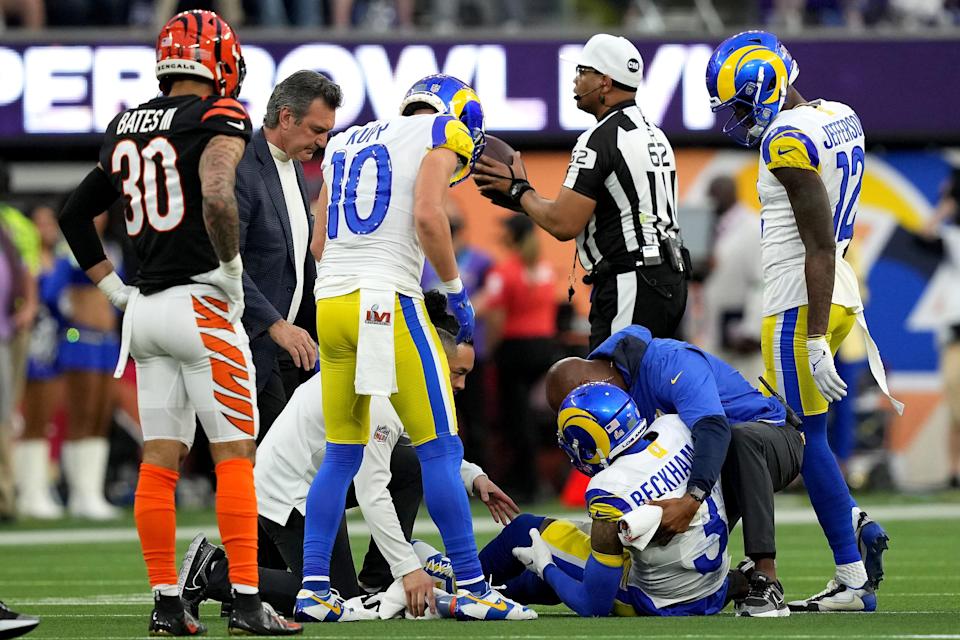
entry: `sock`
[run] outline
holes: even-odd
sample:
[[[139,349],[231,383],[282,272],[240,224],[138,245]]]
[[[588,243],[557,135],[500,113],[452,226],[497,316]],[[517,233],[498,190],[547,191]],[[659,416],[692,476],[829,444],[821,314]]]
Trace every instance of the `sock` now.
[[[855,531],[856,533],[856,528],[859,523],[861,513],[865,513],[857,506],[855,504],[851,510],[852,522]]]
[[[177,585],[162,584],[152,585],[152,590],[162,596],[167,597],[179,597],[179,591]]]
[[[151,587],[162,585],[176,585],[178,581],[175,553],[176,528],[175,489],[180,474],[175,471],[143,462],[140,467],[139,478],[135,495],[134,512],[135,520]]]
[[[826,413],[812,416],[803,416],[803,430],[806,442],[801,472],[812,505],[833,553],[835,562],[838,566],[859,561],[860,557],[851,520],[851,509],[856,505],[851,496],[839,467],[827,441],[827,418]]]
[[[361,464],[364,445],[328,443],[325,455],[307,496],[304,538],[303,587],[308,590],[323,593],[329,590],[330,558],[343,513],[347,490]]]
[[[216,465],[215,470],[217,480],[216,503],[216,514],[222,541],[229,561],[229,577],[234,589],[256,592],[258,583],[257,546],[257,509],[252,462],[245,458],[235,458],[223,461]]]
[[[513,556],[512,549],[531,545],[529,533],[530,528],[539,528],[545,518],[525,513],[518,516],[501,530],[499,534],[480,551],[479,556],[482,569],[482,575],[489,577],[494,584],[501,584],[523,573],[526,567]]]
[[[460,478],[459,470],[463,455],[463,447],[460,438],[455,436],[442,436],[417,446],[416,450],[421,466],[425,501],[431,517],[438,528],[444,543],[446,555],[450,558],[456,576],[458,588],[464,588],[476,594],[483,594],[490,588],[484,579],[476,547],[471,513],[467,496]]]
[[[863,562],[858,560],[852,563],[838,565],[836,569],[836,577],[838,582],[852,588],[863,588],[868,579]]]

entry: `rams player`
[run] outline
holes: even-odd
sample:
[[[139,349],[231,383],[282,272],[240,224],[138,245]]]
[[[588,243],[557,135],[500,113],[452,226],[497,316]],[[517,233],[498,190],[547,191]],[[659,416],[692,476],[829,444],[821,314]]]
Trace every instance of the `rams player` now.
[[[311,248],[319,263],[315,291],[322,380],[322,405],[327,427],[327,452],[307,496],[304,550],[304,589],[298,595],[296,617],[306,621],[346,621],[360,617],[329,586],[330,553],[342,514],[347,488],[360,466],[369,431],[371,396],[388,397],[413,442],[421,464],[426,505],[439,529],[461,587],[469,593],[462,599],[483,619],[534,619],[537,613],[500,595],[484,580],[474,540],[470,508],[458,474],[464,448],[458,436],[448,364],[435,329],[426,314],[420,282],[425,254],[437,273],[460,326],[458,342],[471,337],[475,313],[460,279],[444,208],[448,187],[468,177],[484,145],[482,106],[473,89],[455,78],[434,74],[415,83],[400,105],[401,117],[351,127],[329,141],[324,158],[324,186],[319,199],[327,215],[318,216]],[[434,612],[433,593],[426,594]]]
[[[506,584],[505,592],[521,601],[554,604],[562,602],[582,616],[674,616],[707,615],[719,612],[728,601],[728,523],[719,481],[686,530],[666,541],[652,541],[660,523],[659,508],[645,504],[652,497],[677,497],[686,493],[693,456],[693,438],[690,430],[677,415],[664,415],[649,426],[631,396],[615,385],[594,381],[575,388],[564,400],[558,415],[558,442],[576,468],[591,477],[586,494],[591,524],[588,534],[572,522],[524,514],[515,520],[480,553],[485,570]]]
[[[864,329],[871,370],[883,391],[888,392],[879,353],[866,328],[856,274],[842,256],[852,239],[865,163],[865,135],[857,114],[846,104],[820,99],[807,102],[792,84],[798,74],[798,65],[774,34],[750,30],[727,39],[714,52],[707,67],[706,82],[713,111],[732,111],[723,131],[745,146],[760,146],[758,190],[761,203],[761,243],[764,310],[762,349],[767,377],[802,418],[806,441],[802,473],[813,506],[835,556],[836,576],[821,593],[789,605],[796,611],[875,611],[875,590],[883,575],[882,554],[889,540],[885,532],[855,505],[828,444],[825,427],[828,404],[846,395],[846,383],[839,377],[832,357],[856,321]]]

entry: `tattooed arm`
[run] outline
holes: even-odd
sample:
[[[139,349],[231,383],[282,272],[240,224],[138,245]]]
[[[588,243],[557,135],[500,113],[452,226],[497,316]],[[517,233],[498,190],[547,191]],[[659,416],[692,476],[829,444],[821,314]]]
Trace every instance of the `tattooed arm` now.
[[[235,193],[236,169],[244,151],[245,141],[237,136],[217,135],[208,142],[201,156],[199,164],[199,174],[201,182],[203,215],[206,228],[215,252],[220,262],[228,262],[239,254],[239,229],[237,199]]]

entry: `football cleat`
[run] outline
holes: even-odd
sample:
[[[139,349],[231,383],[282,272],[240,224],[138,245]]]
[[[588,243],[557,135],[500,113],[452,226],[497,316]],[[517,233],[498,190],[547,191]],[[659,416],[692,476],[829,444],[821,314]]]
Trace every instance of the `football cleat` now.
[[[747,617],[788,617],[791,613],[784,600],[783,587],[779,581],[775,581],[766,575],[758,571],[753,571],[750,580],[750,589],[745,599],[735,605],[736,616]]]
[[[319,593],[301,588],[297,595],[294,619],[299,622],[346,622],[379,619],[378,612],[366,609],[358,603],[353,601],[349,603],[342,598],[336,590],[331,590],[326,593]]]
[[[535,611],[504,596],[494,589],[490,589],[480,597],[461,589],[457,595],[445,594],[436,596],[436,605],[439,617],[452,618],[463,621],[484,620],[532,620],[537,619],[538,615]]]
[[[208,542],[207,538],[202,534],[198,534],[192,541],[185,555],[180,568],[178,579],[178,591],[185,608],[193,617],[199,617],[199,604],[208,597],[207,593],[210,582],[210,576],[214,562],[226,560],[226,555],[223,549]]]
[[[151,619],[148,629],[150,636],[194,636],[206,633],[207,627],[184,609],[179,598],[175,596],[165,596],[155,593],[155,606],[151,615]]]
[[[742,603],[749,593],[750,589],[750,580],[755,570],[755,564],[753,560],[749,558],[744,558],[736,567],[728,572],[728,597],[733,601],[736,609]]]
[[[235,605],[232,609],[227,626],[228,634],[235,635],[280,636],[296,635],[303,632],[303,626],[295,622],[288,621],[274,610],[268,603],[262,602],[257,597],[258,605],[247,610]],[[235,595],[234,602],[237,601]]]
[[[877,600],[874,590],[867,584],[858,589],[831,580],[823,591],[804,600],[788,602],[789,611],[800,612],[874,612],[877,607]]]
[[[18,637],[31,631],[39,625],[40,621],[38,617],[24,615],[11,610],[2,602],[0,602],[0,637],[5,639]]]
[[[868,576],[868,584],[873,590],[877,590],[884,574],[882,553],[887,550],[890,538],[884,529],[864,512],[860,511],[855,529],[858,548]]]

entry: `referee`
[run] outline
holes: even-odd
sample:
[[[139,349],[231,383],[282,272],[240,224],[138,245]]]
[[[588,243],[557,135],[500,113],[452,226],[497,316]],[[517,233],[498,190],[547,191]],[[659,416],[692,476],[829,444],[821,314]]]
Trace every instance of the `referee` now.
[[[576,238],[579,260],[588,273],[583,282],[594,285],[589,319],[591,324],[590,349],[594,349],[610,335],[631,324],[642,324],[656,337],[674,337],[686,305],[689,253],[682,247],[677,212],[677,181],[674,151],[660,128],[648,121],[634,100],[644,69],[639,51],[625,38],[600,33],[590,39],[574,62],[577,66],[573,96],[579,108],[595,117],[598,123],[581,135],[573,149],[565,180],[556,201],[541,197],[530,185],[519,153],[514,155],[512,168],[485,155],[478,161],[474,179],[482,194],[499,204],[521,210],[560,241]]]

